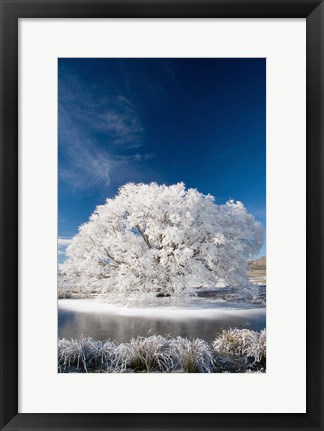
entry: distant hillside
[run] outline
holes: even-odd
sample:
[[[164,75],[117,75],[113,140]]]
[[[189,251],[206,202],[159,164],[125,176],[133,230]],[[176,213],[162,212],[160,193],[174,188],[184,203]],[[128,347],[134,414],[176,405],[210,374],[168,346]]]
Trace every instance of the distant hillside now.
[[[266,258],[267,257],[263,256],[258,259],[249,261],[248,264],[251,270],[266,270]]]
[[[267,257],[263,256],[258,259],[249,261],[248,263],[249,269],[248,273],[247,273],[249,278],[253,284],[259,284],[257,285],[263,284],[261,285],[266,284],[266,258]]]

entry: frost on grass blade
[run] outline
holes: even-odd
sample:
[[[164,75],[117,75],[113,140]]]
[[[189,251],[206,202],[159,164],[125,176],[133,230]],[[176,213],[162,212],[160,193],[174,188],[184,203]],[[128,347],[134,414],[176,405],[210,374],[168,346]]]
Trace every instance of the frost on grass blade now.
[[[76,340],[74,339],[69,340],[63,339],[59,339],[58,344],[58,356],[59,368],[62,372],[67,368],[74,368],[78,371],[84,372],[88,372],[94,369],[103,368],[107,369],[116,368],[116,347],[115,343],[108,341],[104,342],[93,339],[89,337],[82,337]]]
[[[147,338],[141,337],[137,337],[136,339],[132,339],[130,343],[126,345],[128,352],[128,366],[136,370],[140,370],[148,372],[157,371],[163,371],[165,372],[170,371],[175,367],[169,351],[169,343],[164,337],[155,335]]]
[[[216,352],[226,353],[234,355],[243,356],[246,358],[252,358],[254,362],[258,362],[261,363],[266,361],[266,330],[262,330],[261,332],[244,329],[235,329],[224,330],[214,341],[213,346]]]
[[[197,338],[190,340],[187,338],[178,337],[170,342],[170,349],[177,359],[183,371],[189,373],[203,373],[207,372],[208,373],[213,372],[214,368],[214,361],[213,357],[212,352],[207,342],[203,340]]]
[[[58,372],[105,372],[109,373],[132,372],[160,372],[211,373],[259,371],[264,373],[266,364],[266,331],[257,332],[244,329],[232,329],[224,331],[213,343],[213,348],[205,341],[199,338],[191,339],[179,337],[175,338],[163,337],[159,335],[153,335],[149,337],[138,337],[133,339],[128,343],[118,344],[112,341],[100,341],[85,337],[76,340],[58,339]]]

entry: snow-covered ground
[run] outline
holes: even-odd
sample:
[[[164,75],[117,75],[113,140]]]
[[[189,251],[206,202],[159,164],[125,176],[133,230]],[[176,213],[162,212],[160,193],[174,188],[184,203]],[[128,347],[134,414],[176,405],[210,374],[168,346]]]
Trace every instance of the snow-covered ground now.
[[[119,316],[134,316],[146,318],[167,319],[203,318],[222,319],[232,316],[252,317],[261,316],[265,316],[266,310],[264,306],[257,304],[227,301],[219,299],[199,298],[194,297],[180,305],[174,305],[169,298],[157,298],[144,306],[139,306],[130,308],[107,303],[99,299],[62,299],[58,301],[58,306],[59,310],[74,311],[88,313],[94,313],[107,314]]]

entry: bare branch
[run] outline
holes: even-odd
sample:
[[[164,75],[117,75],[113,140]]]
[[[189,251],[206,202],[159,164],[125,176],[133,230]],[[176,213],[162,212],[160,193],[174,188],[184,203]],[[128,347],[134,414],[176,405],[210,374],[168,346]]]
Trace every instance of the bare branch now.
[[[148,247],[149,248],[151,249],[152,247],[149,241],[149,239],[147,235],[142,232],[139,226],[140,225],[137,225],[135,226],[138,232],[141,236]]]
[[[126,264],[126,262],[120,261],[119,261],[112,256],[105,247],[102,247],[106,254],[108,258],[112,260],[115,263],[119,265],[123,263]],[[89,237],[94,244],[95,246],[96,244],[92,237],[90,235]]]

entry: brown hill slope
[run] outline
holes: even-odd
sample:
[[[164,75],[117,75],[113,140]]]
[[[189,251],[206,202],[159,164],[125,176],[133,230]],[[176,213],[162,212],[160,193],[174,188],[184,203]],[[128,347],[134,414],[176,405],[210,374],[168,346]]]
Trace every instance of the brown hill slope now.
[[[258,259],[249,261],[248,263],[249,269],[248,273],[247,273],[249,278],[253,284],[259,284],[257,285],[263,284],[261,285],[266,284],[266,258],[267,257],[263,256]]]

